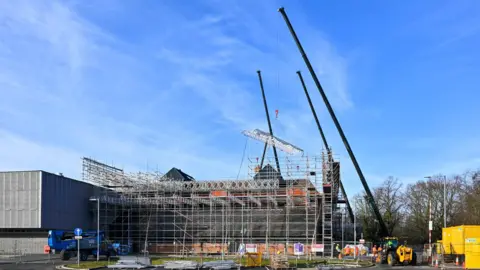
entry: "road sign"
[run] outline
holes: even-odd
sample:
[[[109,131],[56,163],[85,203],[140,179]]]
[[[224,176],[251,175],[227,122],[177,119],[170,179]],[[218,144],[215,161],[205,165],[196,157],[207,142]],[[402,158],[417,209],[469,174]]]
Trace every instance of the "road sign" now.
[[[80,239],[82,239],[82,234],[83,232],[81,228],[75,228],[74,231],[75,238],[77,241],[77,247],[78,251],[77,256],[77,264],[79,267],[80,257]]]
[[[77,227],[74,231],[75,236],[81,236],[83,232],[82,229],[78,228]]]

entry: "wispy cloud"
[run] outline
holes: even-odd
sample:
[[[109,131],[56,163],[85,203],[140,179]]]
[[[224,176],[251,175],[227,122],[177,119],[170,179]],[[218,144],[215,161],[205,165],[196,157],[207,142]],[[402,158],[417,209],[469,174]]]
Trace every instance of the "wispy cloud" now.
[[[445,50],[452,45],[459,44],[466,39],[474,37],[480,33],[480,28],[478,22],[480,18],[477,11],[479,6],[478,1],[473,1],[451,2],[447,1],[437,5],[431,9],[425,9],[420,16],[407,24],[405,28],[401,30],[402,34],[415,36],[419,42],[429,42],[428,51],[423,52],[429,55]]]
[[[132,3],[116,2],[111,4],[116,6],[105,13],[92,6],[55,1],[17,1],[0,3],[0,48],[0,87],[3,97],[0,101],[0,125],[2,140],[0,161],[2,170],[19,169],[43,169],[63,172],[74,177],[80,177],[80,156],[89,156],[134,170],[143,170],[148,166],[164,171],[175,165],[202,179],[236,176],[245,140],[240,133],[241,129],[265,127],[265,119],[255,70],[262,68],[271,111],[278,107],[281,111],[282,121],[276,123],[277,134],[288,140],[301,141],[305,149],[316,144],[316,140],[307,140],[311,131],[316,132],[303,98],[297,97],[301,90],[294,72],[304,66],[286,30],[278,27],[282,22],[274,4],[262,4],[262,8],[246,13],[248,7],[206,3],[204,15],[196,16],[172,2],[157,2],[154,7],[142,7]],[[348,108],[353,104],[348,95],[347,60],[341,57],[326,39],[310,34],[304,44],[311,48],[312,60],[319,64],[319,73],[329,87],[329,94],[337,107]],[[138,22],[138,14],[145,14],[145,21]],[[127,29],[128,19],[135,29]],[[168,27],[157,26],[169,21]]]
[[[277,10],[280,4],[269,1],[207,1],[181,5],[177,1],[131,2],[109,0],[97,3],[54,1],[2,1],[0,7],[0,170],[23,169],[43,169],[80,178],[80,157],[89,156],[131,170],[158,169],[163,172],[176,165],[199,179],[217,179],[236,176],[246,139],[239,133],[244,129],[258,128],[267,130],[265,117],[256,70],[262,70],[266,94],[272,118],[275,110],[279,109],[279,117],[273,121],[274,134],[302,148],[310,155],[319,153],[323,146],[295,70],[302,71],[329,142],[342,162],[342,173],[349,196],[363,188],[328,113],[283,20]],[[431,133],[421,131],[423,124],[409,128],[390,127],[392,112],[405,106],[388,104],[388,89],[395,89],[387,81],[398,83],[398,75],[406,82],[415,81],[419,77],[380,72],[389,69],[391,58],[371,66],[385,78],[371,77],[367,88],[351,93],[351,57],[352,45],[341,47],[322,30],[326,25],[319,22],[313,13],[292,1],[285,7],[357,156],[371,187],[378,185],[391,174],[406,183],[437,172],[448,174],[474,166],[478,160],[478,152],[474,146],[479,136],[458,143],[457,136],[449,142],[443,131],[430,125]],[[409,34],[430,38],[438,43],[455,31],[456,23],[444,33],[426,33],[439,22],[451,21],[464,7],[447,13],[448,8],[410,28]],[[429,106],[433,98],[418,96],[426,86],[408,84],[420,105]],[[262,152],[262,143],[249,143],[247,155],[255,157]],[[378,97],[377,103],[387,102],[388,106],[376,105],[360,98],[367,93]],[[438,78],[427,79],[422,77],[422,82],[429,84]],[[431,42],[418,50],[430,50]],[[402,117],[417,118],[404,111]],[[245,163],[240,177],[246,177]],[[347,21],[349,29],[354,21]],[[404,118],[393,118],[403,123]],[[475,31],[465,28],[467,34]]]

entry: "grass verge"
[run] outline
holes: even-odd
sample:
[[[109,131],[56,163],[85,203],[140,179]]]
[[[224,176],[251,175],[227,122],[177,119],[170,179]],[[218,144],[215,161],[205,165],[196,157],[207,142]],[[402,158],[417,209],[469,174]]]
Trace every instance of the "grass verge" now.
[[[221,260],[217,258],[213,258],[207,257],[208,258],[203,258],[203,261],[200,257],[182,258],[174,258],[170,257],[166,258],[156,257],[151,257],[152,265],[161,265],[169,261],[179,261],[184,260],[188,261],[205,262],[214,261]]]

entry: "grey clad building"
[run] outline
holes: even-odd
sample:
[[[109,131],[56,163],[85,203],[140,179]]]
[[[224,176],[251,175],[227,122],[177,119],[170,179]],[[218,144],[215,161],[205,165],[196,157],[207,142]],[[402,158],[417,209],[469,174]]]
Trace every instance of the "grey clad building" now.
[[[88,229],[93,228],[94,213],[90,212],[88,206],[89,198],[97,193],[99,188],[93,185],[66,177],[61,174],[54,174],[38,170],[36,171],[18,171],[0,172],[0,251],[6,252],[16,250],[20,250],[30,253],[42,253],[43,247],[47,242],[48,230],[54,229],[71,230],[77,227]]]

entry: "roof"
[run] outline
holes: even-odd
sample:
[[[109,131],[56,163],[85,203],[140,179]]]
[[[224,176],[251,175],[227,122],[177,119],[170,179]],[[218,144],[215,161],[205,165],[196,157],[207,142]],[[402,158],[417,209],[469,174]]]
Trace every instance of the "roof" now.
[[[267,164],[254,176],[254,180],[261,180],[278,179],[282,179],[281,174],[269,164]]]
[[[166,174],[161,178],[166,179],[164,178],[177,181],[195,181],[195,179],[191,176],[187,174],[181,170],[177,168],[174,167],[166,173]]]

